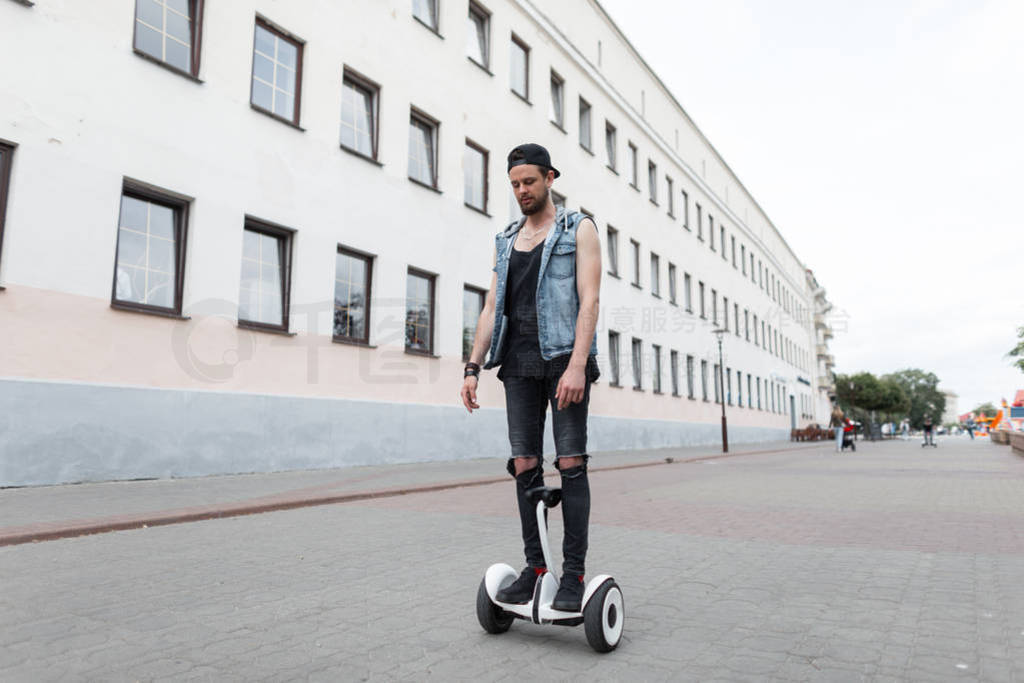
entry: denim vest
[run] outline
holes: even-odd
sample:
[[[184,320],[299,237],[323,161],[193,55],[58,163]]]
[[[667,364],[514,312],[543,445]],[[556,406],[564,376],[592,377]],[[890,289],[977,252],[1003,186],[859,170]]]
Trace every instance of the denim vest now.
[[[558,208],[554,224],[545,241],[539,268],[536,296],[540,352],[544,360],[571,353],[575,342],[576,323],[580,305],[576,282],[576,234],[579,223],[586,215]],[[504,344],[509,321],[504,313],[508,269],[512,249],[519,231],[525,222],[524,217],[513,222],[495,237],[497,260],[493,270],[497,273],[496,297],[494,321],[488,360],[483,367],[488,370],[501,364],[504,352]],[[597,356],[597,336],[595,331],[589,354]]]

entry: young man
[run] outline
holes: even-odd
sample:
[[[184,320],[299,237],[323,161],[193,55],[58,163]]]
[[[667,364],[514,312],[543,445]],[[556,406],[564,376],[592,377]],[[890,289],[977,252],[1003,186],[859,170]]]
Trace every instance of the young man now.
[[[546,409],[551,405],[557,468],[561,476],[564,533],[562,578],[552,608],[563,611],[580,611],[583,593],[590,504],[586,444],[590,385],[598,378],[596,337],[601,269],[600,245],[596,225],[589,217],[553,206],[549,191],[560,172],[553,167],[547,149],[535,144],[522,144],[508,155],[508,175],[523,216],[497,235],[492,282],[478,324],[470,362],[466,365],[461,397],[469,413],[478,408],[476,393],[484,351],[490,349],[485,369],[501,366],[497,376],[504,384],[511,455],[507,470],[514,476],[527,566],[515,582],[497,594],[500,601],[522,604],[532,599],[535,583],[546,570],[535,509],[526,499],[526,491],[543,485],[543,452]]]

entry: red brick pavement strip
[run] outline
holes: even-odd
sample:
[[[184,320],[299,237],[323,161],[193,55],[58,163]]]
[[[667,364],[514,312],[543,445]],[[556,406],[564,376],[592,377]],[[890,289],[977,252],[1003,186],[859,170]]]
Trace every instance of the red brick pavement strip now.
[[[315,506],[335,504],[487,485],[506,481],[508,476],[465,480],[329,495],[312,495],[330,485],[324,485],[293,490],[286,493],[260,497],[237,503],[222,503],[124,515],[117,515],[80,520],[68,520],[7,527],[0,527],[0,547],[103,533],[225,518]],[[600,472],[633,469],[672,464],[682,464],[735,457],[781,453],[822,448],[822,443],[795,445],[790,447],[701,456],[681,459],[665,458],[644,462],[590,468],[592,472]]]

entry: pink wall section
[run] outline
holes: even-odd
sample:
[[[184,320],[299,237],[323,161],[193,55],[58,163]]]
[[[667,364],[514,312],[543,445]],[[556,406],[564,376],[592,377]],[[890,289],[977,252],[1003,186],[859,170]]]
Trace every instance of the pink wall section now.
[[[331,342],[328,336],[300,334],[289,336],[244,330],[227,318],[208,316],[181,320],[113,309],[106,300],[10,284],[0,295],[0,327],[3,343],[0,353],[0,377],[97,383],[149,387],[458,406],[463,363],[460,358],[425,358],[404,352],[401,347],[366,348]],[[717,424],[721,408],[716,404],[607,386],[608,376],[606,370],[591,394],[591,415]],[[789,416],[730,407],[729,422],[737,426],[788,428]],[[494,371],[486,371],[477,396],[481,407],[504,409],[504,393]],[[662,381],[668,390],[670,379],[666,376]]]

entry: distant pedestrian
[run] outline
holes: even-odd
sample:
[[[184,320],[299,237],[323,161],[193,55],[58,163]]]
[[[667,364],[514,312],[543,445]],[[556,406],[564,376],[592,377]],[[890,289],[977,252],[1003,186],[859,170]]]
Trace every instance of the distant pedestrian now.
[[[836,443],[836,452],[841,452],[842,449],[843,435],[845,424],[845,416],[838,404],[835,404],[832,411],[829,425],[834,431]]]
[[[965,425],[965,429],[969,435],[972,441],[974,439],[974,431],[976,427],[976,424],[972,416],[967,421]]]
[[[924,433],[924,445],[934,445],[933,432],[934,425],[930,416],[926,415],[924,419],[923,429]]]

